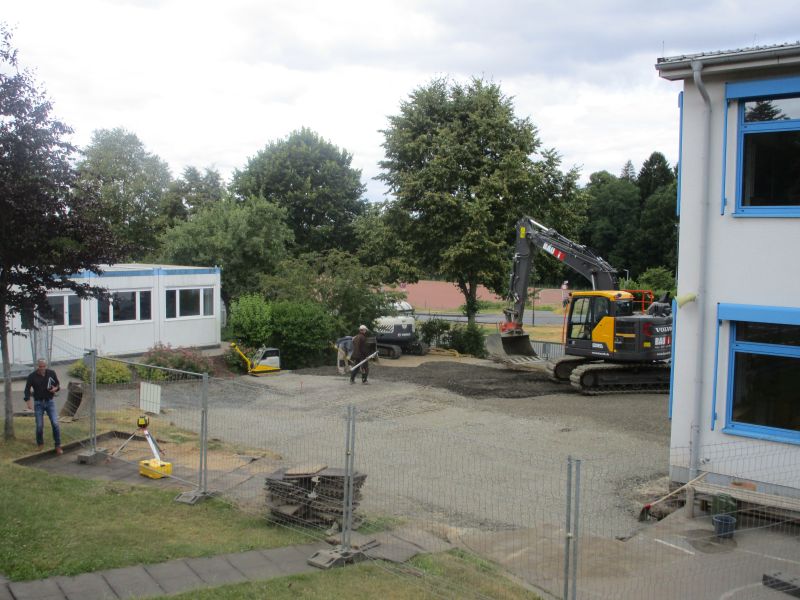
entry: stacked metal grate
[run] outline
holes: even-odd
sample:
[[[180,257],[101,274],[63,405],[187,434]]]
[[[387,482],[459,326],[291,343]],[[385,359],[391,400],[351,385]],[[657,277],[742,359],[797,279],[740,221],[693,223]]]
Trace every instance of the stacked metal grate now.
[[[336,468],[328,468],[326,464],[291,468],[281,468],[266,476],[265,485],[268,519],[306,525],[330,527],[335,523],[341,526],[345,493],[346,474],[344,469]],[[355,512],[361,501],[361,490],[367,475],[354,472],[353,477],[353,528],[357,530],[363,519]]]

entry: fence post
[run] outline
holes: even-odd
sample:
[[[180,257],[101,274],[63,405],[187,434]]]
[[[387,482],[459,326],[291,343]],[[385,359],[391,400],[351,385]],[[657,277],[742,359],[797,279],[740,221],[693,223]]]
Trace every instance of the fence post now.
[[[573,460],[571,456],[568,456],[567,467],[566,498],[566,529],[564,555],[564,568],[563,599],[568,600],[569,596],[570,553],[572,537],[572,521],[571,517],[572,499],[572,480]]]
[[[90,408],[90,450],[93,456],[97,451],[97,413],[96,409],[97,403],[97,384],[96,379],[97,353],[96,349],[90,349],[88,353],[89,354],[90,382],[91,401]]]
[[[575,464],[575,501],[573,521],[573,537],[572,552],[573,552],[571,564],[572,572],[572,580],[571,599],[575,600],[577,591],[578,552],[579,530],[580,505],[581,491],[581,466],[582,462],[579,458]]]
[[[346,557],[351,553],[351,536],[353,509],[353,476],[354,454],[355,420],[355,407],[350,404],[347,408],[346,434],[345,471],[345,475],[343,495],[343,515],[342,524],[341,547],[342,554]]]
[[[207,472],[208,468],[207,461],[208,439],[208,390],[209,382],[208,373],[204,373],[202,377],[202,389],[201,426],[199,483],[198,487],[201,495],[205,496],[208,492]]]

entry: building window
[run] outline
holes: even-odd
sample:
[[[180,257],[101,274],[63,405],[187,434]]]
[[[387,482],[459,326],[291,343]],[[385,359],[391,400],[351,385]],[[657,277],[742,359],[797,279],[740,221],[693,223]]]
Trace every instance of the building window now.
[[[795,309],[783,309],[784,314],[792,313],[789,318],[776,322],[760,320],[730,320],[730,346],[727,421],[725,431],[755,437],[800,443],[800,412],[797,399],[797,390],[800,385],[800,324],[796,323],[799,311]],[[779,311],[772,310],[772,314],[760,307],[744,307],[735,317],[745,317],[749,308],[754,319],[779,320]]]
[[[201,316],[214,316],[214,288],[182,288],[180,289],[170,289],[166,291],[166,318],[170,319]]]
[[[728,98],[738,100],[738,144],[736,210],[737,216],[800,216],[800,78],[729,84]]]
[[[41,311],[42,315],[50,325],[57,326],[79,326],[82,324],[81,317],[81,302],[79,296],[72,294],[67,295],[50,295],[47,297],[48,303],[46,307]],[[30,329],[30,318],[23,318],[23,328]]]
[[[137,290],[135,291],[120,291],[112,293],[109,299],[98,301],[98,323],[105,324],[112,322],[141,321],[148,321],[152,320],[151,297],[151,290]]]

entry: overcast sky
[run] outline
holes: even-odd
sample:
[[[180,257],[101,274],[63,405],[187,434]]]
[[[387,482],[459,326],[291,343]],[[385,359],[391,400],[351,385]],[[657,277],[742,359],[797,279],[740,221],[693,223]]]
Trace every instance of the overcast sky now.
[[[175,177],[187,166],[214,167],[227,177],[267,144],[305,125],[352,154],[372,201],[383,199],[383,185],[372,180],[383,156],[381,131],[412,90],[442,75],[463,81],[473,75],[492,80],[513,98],[518,116],[531,118],[545,147],[556,149],[563,156],[563,167],[580,166],[583,182],[593,172],[604,169],[617,175],[628,158],[637,169],[654,149],[664,153],[672,165],[677,159],[677,96],[681,85],[659,79],[654,68],[657,57],[797,41],[799,36],[797,1],[761,0],[670,1],[657,3],[636,1],[599,2],[495,0],[491,2],[346,0],[5,0],[0,18],[15,28],[14,39],[22,65],[33,68],[55,106],[55,114],[75,129],[74,143],[84,146],[96,129],[122,127],[136,134],[150,151],[168,162]]]

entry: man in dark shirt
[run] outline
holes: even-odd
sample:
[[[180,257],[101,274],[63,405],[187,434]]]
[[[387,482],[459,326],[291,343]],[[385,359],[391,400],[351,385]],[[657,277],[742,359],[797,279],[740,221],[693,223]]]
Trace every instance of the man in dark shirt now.
[[[366,325],[360,325],[358,334],[353,338],[352,343],[353,351],[351,355],[351,360],[355,365],[363,361],[365,362],[359,367],[351,370],[350,377],[350,384],[355,383],[355,378],[359,371],[361,372],[362,384],[368,384],[367,380],[369,373],[369,361],[365,361],[368,355],[367,350],[367,341],[366,337],[367,329]]]
[[[35,413],[36,433],[36,442],[40,451],[44,446],[44,414],[47,413],[52,429],[56,454],[60,456],[63,452],[61,446],[60,431],[54,398],[55,393],[60,390],[60,383],[55,372],[47,368],[47,362],[40,359],[37,364],[37,369],[30,374],[26,381],[24,392],[24,399],[29,410],[33,409]],[[33,394],[33,400],[31,400],[31,390]]]

